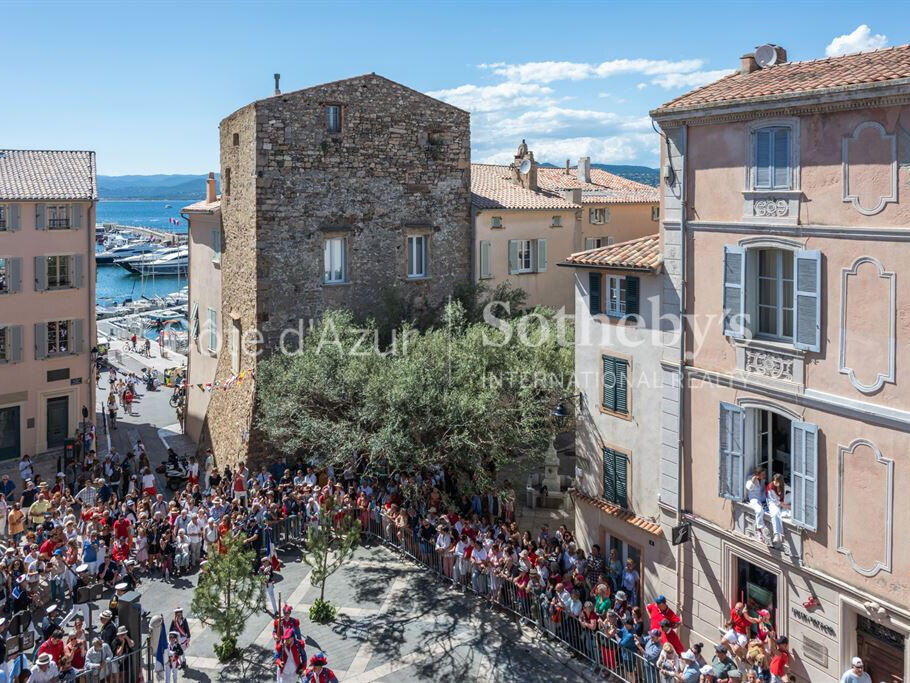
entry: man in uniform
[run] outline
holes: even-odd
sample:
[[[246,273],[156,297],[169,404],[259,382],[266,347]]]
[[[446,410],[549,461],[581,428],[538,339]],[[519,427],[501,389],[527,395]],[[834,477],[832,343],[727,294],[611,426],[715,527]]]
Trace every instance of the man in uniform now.
[[[282,640],[277,643],[275,656],[276,670],[276,683],[296,683],[306,667],[306,656],[305,645],[292,628],[287,628],[283,634]]]
[[[303,679],[303,683],[338,683],[338,680],[333,671],[326,666],[327,660],[325,653],[320,652],[310,658],[310,665],[304,674]]]
[[[168,633],[168,642],[164,654],[164,683],[178,682],[178,671],[183,665],[185,653],[179,642],[179,633],[173,630]]]
[[[282,609],[284,615],[280,618],[276,618],[273,622],[273,637],[277,643],[280,639],[287,628],[291,628],[298,639],[302,639],[299,620],[291,616],[292,608],[289,604],[285,604]]]
[[[181,667],[185,667],[185,653],[189,646],[191,637],[189,625],[184,617],[182,608],[179,607],[174,610],[174,616],[169,629],[169,635],[176,632],[179,645],[184,655],[181,655]]]
[[[100,624],[99,635],[104,643],[113,649],[113,644],[116,639],[117,629],[116,625],[113,621],[113,613],[109,610],[105,610],[101,612],[100,619]]]

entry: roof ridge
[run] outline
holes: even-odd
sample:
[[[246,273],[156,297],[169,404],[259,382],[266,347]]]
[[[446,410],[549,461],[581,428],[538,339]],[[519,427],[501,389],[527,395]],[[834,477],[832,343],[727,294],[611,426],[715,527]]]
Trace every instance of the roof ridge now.
[[[95,154],[95,150],[79,150],[57,149],[29,149],[7,148],[0,148],[0,152],[42,152],[65,153],[80,153]]]

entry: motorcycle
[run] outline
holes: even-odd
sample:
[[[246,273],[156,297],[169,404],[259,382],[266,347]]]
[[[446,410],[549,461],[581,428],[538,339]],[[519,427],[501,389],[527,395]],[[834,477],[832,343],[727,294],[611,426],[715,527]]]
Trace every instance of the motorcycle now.
[[[189,465],[186,456],[177,456],[170,458],[158,468],[160,473],[164,474],[166,479],[166,485],[170,490],[175,491],[182,489],[189,480]]]

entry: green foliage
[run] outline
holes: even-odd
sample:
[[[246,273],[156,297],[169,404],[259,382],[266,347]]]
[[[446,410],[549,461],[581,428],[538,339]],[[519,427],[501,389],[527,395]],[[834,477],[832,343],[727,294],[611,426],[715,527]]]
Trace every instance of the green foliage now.
[[[309,616],[311,621],[315,623],[324,624],[330,623],[336,618],[337,610],[331,603],[318,597],[309,609]]]
[[[244,546],[241,539],[229,539],[225,541],[226,553],[210,552],[205,572],[201,574],[192,599],[192,613],[203,623],[210,626],[222,638],[221,643],[215,646],[216,655],[223,661],[231,657],[236,651],[237,636],[241,633],[248,618],[264,607],[264,578],[252,570],[256,556],[255,551]]]
[[[336,610],[329,602],[324,600],[325,586],[327,580],[352,554],[359,543],[361,527],[359,520],[350,515],[345,515],[341,520],[339,528],[333,528],[331,509],[329,500],[329,506],[321,511],[317,524],[310,524],[307,530],[306,546],[302,553],[302,561],[311,567],[310,580],[312,585],[320,588],[320,595],[310,609],[310,616],[313,621],[324,624],[335,619]]]
[[[495,327],[479,321],[487,293],[474,287],[443,308],[438,323],[422,333],[408,323],[397,329],[388,346],[378,344],[380,333],[375,322],[357,326],[350,313],[331,310],[305,339],[296,355],[274,354],[257,369],[257,424],[274,448],[289,456],[308,454],[323,464],[341,464],[355,454],[365,461],[367,472],[413,471],[442,463],[461,490],[487,492],[494,488],[496,472],[503,466],[519,459],[539,459],[557,429],[550,413],[558,399],[572,393],[573,346],[571,321],[561,321],[553,312],[542,308],[518,315],[499,306],[492,312],[503,321]],[[499,290],[517,302],[524,292]]]

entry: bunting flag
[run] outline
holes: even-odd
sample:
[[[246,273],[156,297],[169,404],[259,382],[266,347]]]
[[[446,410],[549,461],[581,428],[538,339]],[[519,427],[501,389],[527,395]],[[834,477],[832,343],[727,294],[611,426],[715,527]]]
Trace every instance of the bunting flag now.
[[[211,392],[212,390],[220,388],[224,390],[230,389],[233,385],[242,383],[244,379],[254,380],[256,372],[252,369],[248,369],[231,376],[222,382],[216,380],[210,383],[200,383],[189,385],[201,391],[206,392]]]

